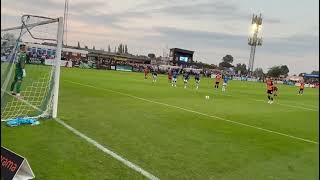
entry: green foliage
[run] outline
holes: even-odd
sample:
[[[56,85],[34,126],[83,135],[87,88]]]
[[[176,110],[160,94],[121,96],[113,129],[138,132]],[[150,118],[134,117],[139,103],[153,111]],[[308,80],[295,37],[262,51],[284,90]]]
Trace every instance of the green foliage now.
[[[281,71],[281,75],[287,76],[289,72],[289,68],[285,65],[283,65],[280,67]]]
[[[127,54],[128,54],[128,49],[126,44],[124,48],[124,53]]]
[[[233,67],[233,65],[227,62],[221,62],[220,64],[219,62],[219,67],[224,68],[228,68]]]
[[[260,77],[261,78],[265,76],[265,75],[262,68],[256,68],[253,73],[255,75],[253,76]]]
[[[231,55],[227,55],[222,58],[222,62],[220,64],[219,62],[219,67],[223,69],[224,68],[229,68],[234,66],[231,64],[233,61],[233,57]]]
[[[233,63],[233,56],[229,55],[227,55],[223,57],[222,61],[230,64]]]
[[[237,74],[239,70],[241,73],[241,75],[246,75],[248,71],[246,67],[246,64],[243,64],[240,63],[236,64],[236,65],[234,69]]]
[[[267,73],[268,76],[275,77],[280,77],[280,75],[287,76],[289,71],[288,67],[285,65],[281,65],[283,66],[275,66],[269,69],[269,71]]]

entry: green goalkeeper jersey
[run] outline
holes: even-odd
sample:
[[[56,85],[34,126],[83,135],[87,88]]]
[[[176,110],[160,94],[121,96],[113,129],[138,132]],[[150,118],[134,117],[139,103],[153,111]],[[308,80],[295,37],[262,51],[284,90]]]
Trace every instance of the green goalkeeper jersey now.
[[[18,61],[16,65],[16,70],[21,71],[23,70],[21,69],[24,69],[25,64],[27,60],[27,54],[24,52],[20,52],[18,55]]]

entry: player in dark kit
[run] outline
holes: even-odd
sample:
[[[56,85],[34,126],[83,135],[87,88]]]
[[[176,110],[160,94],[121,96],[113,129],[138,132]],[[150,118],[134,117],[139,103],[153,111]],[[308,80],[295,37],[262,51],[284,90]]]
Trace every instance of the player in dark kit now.
[[[196,73],[195,75],[196,89],[200,88],[199,87],[200,79],[200,73]]]
[[[153,82],[156,82],[157,80],[157,73],[155,69],[154,68],[152,72]]]
[[[183,76],[184,78],[184,88],[187,88],[187,86],[189,78],[189,73],[187,72],[185,72]]]
[[[267,96],[269,100],[268,103],[271,104],[273,103],[273,95],[272,97],[273,93],[273,84],[272,80],[268,77],[266,82],[267,86],[267,95],[269,96]]]
[[[172,81],[172,86],[175,87],[176,87],[177,80],[178,74],[176,70],[173,70]]]

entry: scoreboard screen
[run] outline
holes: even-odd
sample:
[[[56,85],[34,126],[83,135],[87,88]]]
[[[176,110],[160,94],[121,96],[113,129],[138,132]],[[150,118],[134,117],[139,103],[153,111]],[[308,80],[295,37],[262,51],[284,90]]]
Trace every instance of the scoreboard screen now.
[[[188,62],[188,57],[182,56],[181,57],[180,55],[179,60],[184,62]]]

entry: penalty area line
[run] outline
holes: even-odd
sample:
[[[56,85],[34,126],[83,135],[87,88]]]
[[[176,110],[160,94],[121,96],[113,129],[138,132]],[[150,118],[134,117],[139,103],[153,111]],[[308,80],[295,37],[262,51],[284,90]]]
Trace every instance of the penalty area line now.
[[[315,144],[319,144],[318,142],[302,138],[287,134],[271,130],[263,128],[256,126],[243,123],[227,119],[213,115],[210,115],[196,111],[188,109],[183,108],[178,106],[168,104],[160,102],[154,101],[139,97],[124,93],[108,89],[104,88],[101,88],[86,84],[84,84],[68,80],[64,80],[64,81],[79,85],[96,89],[107,91],[119,94],[144,101],[152,103],[174,108],[200,115],[212,118],[217,119],[234,124],[235,124],[248,127],[266,132],[283,136],[293,139],[310,143]]]

